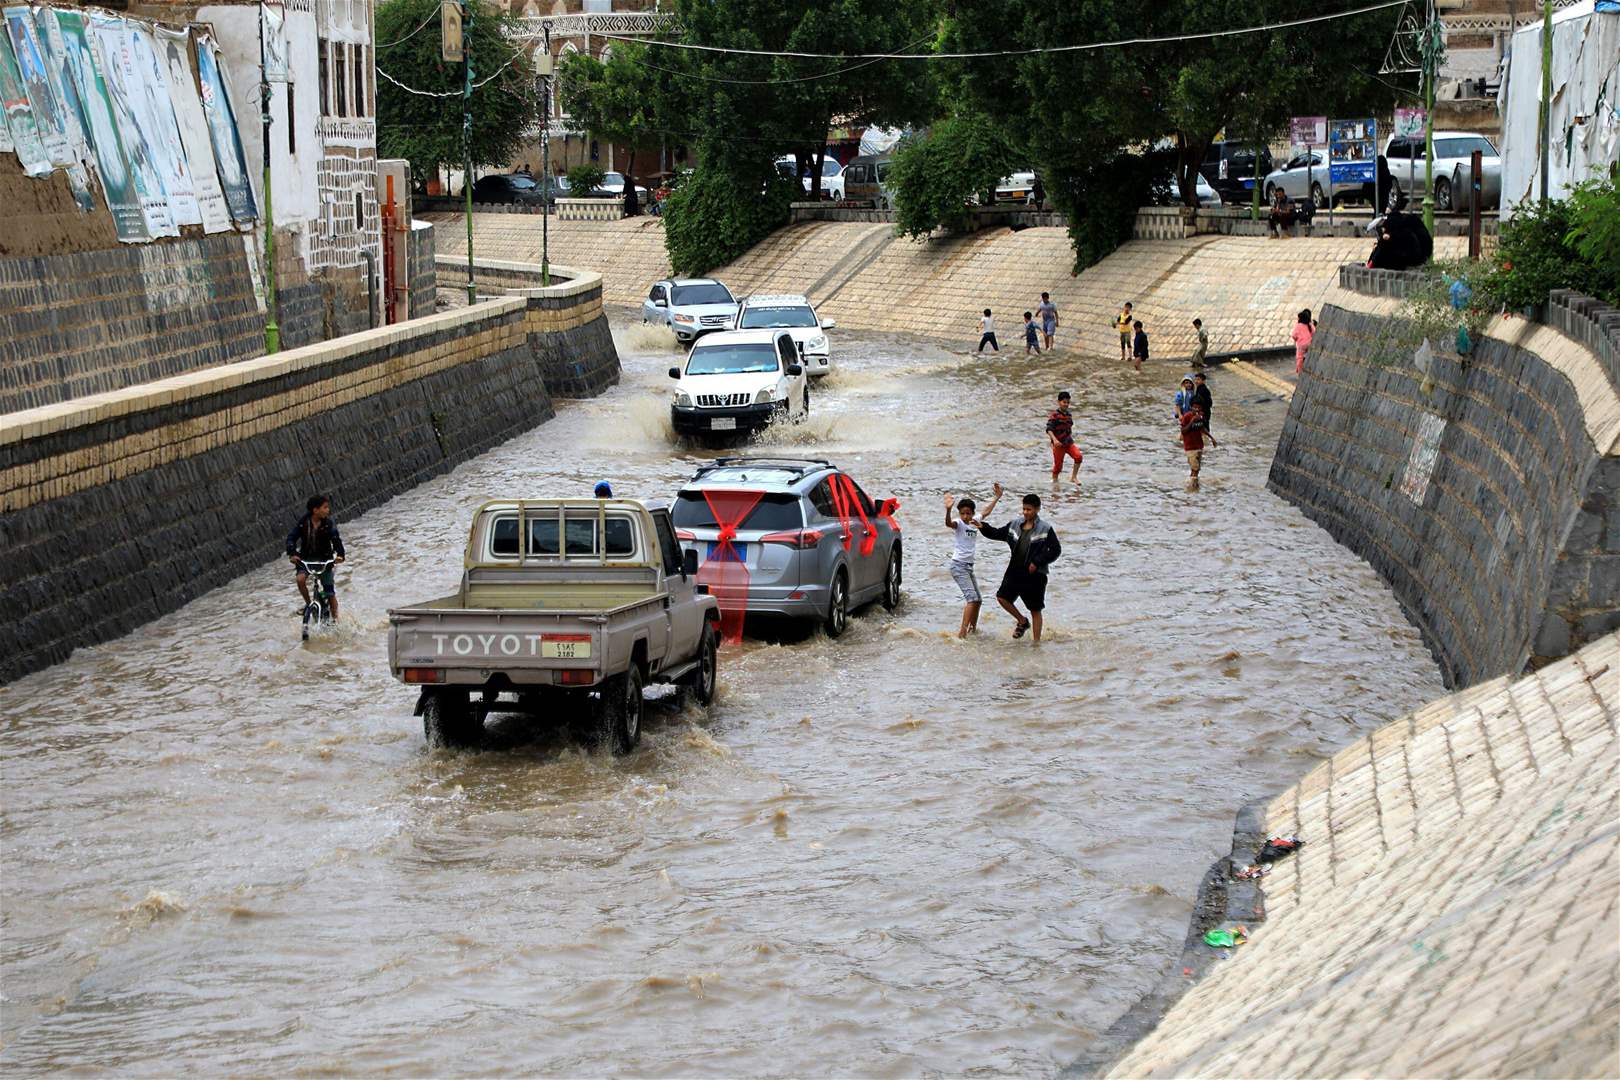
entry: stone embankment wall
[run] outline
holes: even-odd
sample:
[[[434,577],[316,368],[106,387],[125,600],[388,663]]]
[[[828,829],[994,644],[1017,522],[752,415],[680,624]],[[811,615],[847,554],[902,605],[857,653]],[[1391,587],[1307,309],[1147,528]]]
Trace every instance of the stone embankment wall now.
[[[619,370],[593,275],[580,275],[549,296],[507,297],[315,345],[0,417],[0,534],[6,538],[7,558],[0,565],[0,683],[66,658],[74,648],[112,639],[277,555],[286,530],[311,491],[330,491],[344,516],[353,516],[547,419],[554,413],[538,338],[585,360],[590,385],[601,385]]]
[[[1620,1075],[1620,684],[1620,635],[1610,634],[1572,656],[1515,681],[1503,676],[1431,704],[1347,747],[1264,807],[1259,835],[1300,835],[1307,843],[1252,888],[1232,876],[1256,852],[1253,842],[1211,871],[1247,896],[1240,916],[1250,939],[1228,956],[1198,942],[1170,979],[1190,985],[1150,1031],[1108,1073],[1112,1076],[1522,1076],[1611,1077]],[[1196,963],[1207,953],[1209,972],[1195,983],[1179,971]]]
[[[1074,277],[1073,251],[1064,228],[987,228],[966,236],[916,242],[894,236],[892,224],[810,221],[780,229],[733,263],[712,272],[737,293],[803,293],[844,328],[900,332],[976,343],[979,310],[992,307],[1008,344],[1015,335],[1023,310],[1032,310],[1046,290],[1060,309],[1059,345],[1093,354],[1118,355],[1112,321],[1122,303],[1131,300],[1150,337],[1152,356],[1188,356],[1195,340],[1191,319],[1202,318],[1216,353],[1287,345],[1297,310],[1320,307],[1341,263],[1365,259],[1372,243],[1363,237],[1268,239],[1261,237],[1202,235],[1177,240],[1135,241]],[[551,222],[550,253],[556,260],[601,271],[606,303],[639,306],[652,282],[670,272],[660,218],[642,217],[610,222]],[[540,256],[540,215],[474,215],[476,258],[536,262]],[[440,254],[465,256],[465,229],[459,216],[429,215],[435,222]],[[1444,236],[1436,241],[1437,255],[1464,254],[1466,239]]]
[[[1620,391],[1602,362],[1581,342],[1553,328],[1514,318],[1496,320],[1467,358],[1440,348],[1426,361],[1415,360],[1413,345],[1397,346],[1403,275],[1346,266],[1342,286],[1329,291],[1305,372],[1292,399],[1269,484],[1383,574],[1435,653],[1449,686],[1465,686],[1556,658],[1620,626]],[[1560,319],[1573,326],[1574,309],[1554,305]]]
[[[262,260],[262,234],[220,233],[206,236],[199,227],[186,227],[186,235],[138,244],[120,244],[105,206],[86,214],[76,207],[63,172],[44,180],[25,178],[13,157],[0,158],[0,413],[37,407],[256,356],[264,349],[264,315],[251,260]],[[278,238],[278,320],[283,348],[294,348],[368,328],[372,317],[364,271],[331,269],[312,279],[293,245]],[[432,312],[432,294],[415,314]],[[424,232],[419,243],[432,247],[431,231]]]

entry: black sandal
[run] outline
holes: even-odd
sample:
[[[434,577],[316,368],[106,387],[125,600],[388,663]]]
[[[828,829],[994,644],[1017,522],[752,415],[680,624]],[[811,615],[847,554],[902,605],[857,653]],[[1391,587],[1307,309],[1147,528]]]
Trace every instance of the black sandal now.
[[[1021,637],[1029,630],[1031,623],[1029,620],[1021,619],[1015,629],[1012,636],[1016,639]]]

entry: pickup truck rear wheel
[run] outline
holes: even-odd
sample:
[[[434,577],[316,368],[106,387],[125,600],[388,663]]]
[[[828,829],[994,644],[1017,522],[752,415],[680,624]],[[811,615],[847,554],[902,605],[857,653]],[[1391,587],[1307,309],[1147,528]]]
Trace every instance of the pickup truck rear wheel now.
[[[603,733],[616,756],[631,753],[639,745],[644,708],[643,689],[644,681],[639,667],[632,665],[625,674],[606,680],[601,688]]]
[[[714,700],[717,683],[718,642],[713,623],[705,622],[700,641],[697,658],[698,667],[683,680],[683,689],[702,706],[709,706]]]
[[[424,734],[427,745],[433,749],[472,747],[478,745],[483,734],[482,722],[478,714],[471,707],[466,697],[440,692],[429,695],[423,705]]]

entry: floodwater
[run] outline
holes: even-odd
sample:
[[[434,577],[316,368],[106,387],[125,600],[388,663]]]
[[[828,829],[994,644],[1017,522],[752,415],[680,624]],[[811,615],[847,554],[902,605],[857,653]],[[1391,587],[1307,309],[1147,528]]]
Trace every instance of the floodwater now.
[[[1288,785],[1322,756],[1443,691],[1433,662],[1375,574],[1263,487],[1284,407],[1234,375],[1214,374],[1216,435],[1201,491],[1189,492],[1168,406],[1178,371],[1159,363],[1140,376],[1104,359],[971,356],[914,340],[834,332],[841,372],[817,387],[810,422],[767,440],[770,450],[831,456],[875,495],[900,498],[908,590],[898,612],[864,611],[841,640],[749,640],[722,653],[721,697],[709,716],[652,708],[642,748],[624,760],[583,752],[552,731],[497,720],[492,751],[425,751],[412,692],[390,681],[385,656],[386,609],[453,589],[469,512],[486,497],[585,494],[603,477],[622,495],[669,497],[703,453],[669,442],[664,340],[637,325],[616,330],[627,368],[622,386],[367,514],[342,520],[351,560],[339,577],[346,623],[302,647],[286,564],[270,563],[129,636],[0,690],[0,1068],[14,1076],[68,1069],[126,1074],[1049,1075],[1073,1058],[1173,962],[1203,870],[1228,848],[1236,808]],[[1011,619],[989,607],[976,639],[954,639],[961,603],[948,574],[943,494],[987,495],[992,481],[1042,493],[1065,550],[1053,573],[1044,643],[1010,639]],[[1073,389],[1086,456],[1082,487],[1051,486],[1042,425],[1052,391]],[[982,542],[979,575],[993,589],[1006,548]],[[286,492],[289,521],[307,493]]]

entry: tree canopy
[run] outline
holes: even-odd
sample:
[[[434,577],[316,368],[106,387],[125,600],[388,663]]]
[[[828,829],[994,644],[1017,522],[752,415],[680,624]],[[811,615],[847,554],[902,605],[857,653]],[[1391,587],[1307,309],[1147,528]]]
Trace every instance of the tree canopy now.
[[[416,177],[434,176],[441,165],[459,166],[463,161],[462,64],[440,59],[439,0],[386,0],[376,10],[378,155],[408,159]],[[533,71],[524,51],[504,33],[513,18],[491,3],[475,3],[470,23],[464,26],[464,40],[472,58],[475,88],[472,92],[470,142],[473,165],[505,164],[519,151],[524,131],[532,128],[539,118]],[[404,90],[387,76],[418,92]]]

